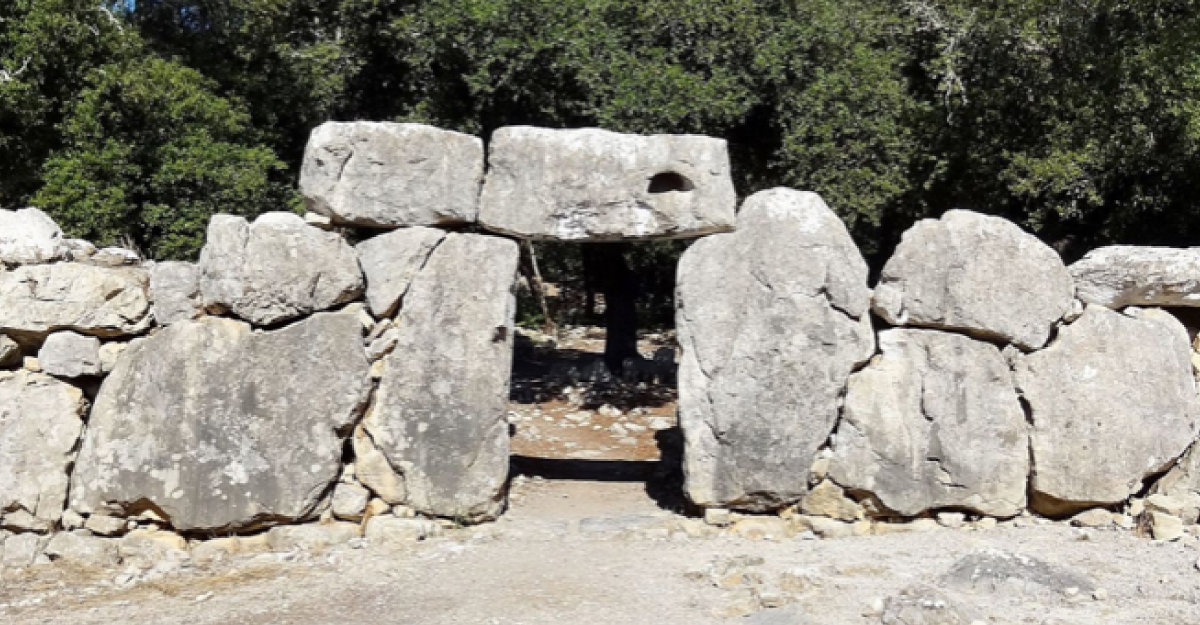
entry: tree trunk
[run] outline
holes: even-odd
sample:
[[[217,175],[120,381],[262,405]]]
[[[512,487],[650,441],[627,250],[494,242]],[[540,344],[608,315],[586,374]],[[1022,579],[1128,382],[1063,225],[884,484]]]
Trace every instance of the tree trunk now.
[[[636,313],[637,279],[626,261],[625,254],[628,244],[587,244],[584,249],[585,265],[590,277],[604,295],[605,301],[606,341],[604,360],[609,370],[615,375],[621,375],[625,358],[640,357],[637,348],[637,317]]]
[[[521,243],[523,253],[522,272],[526,274],[526,279],[543,315],[542,331],[547,334],[557,335],[557,325],[552,317],[545,293],[544,285],[538,264],[536,252],[531,241],[526,240]]]

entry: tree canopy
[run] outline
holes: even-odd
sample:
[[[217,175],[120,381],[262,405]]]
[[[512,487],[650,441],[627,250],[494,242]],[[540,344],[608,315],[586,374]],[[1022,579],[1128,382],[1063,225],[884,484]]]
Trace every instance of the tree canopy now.
[[[1106,242],[1191,244],[1200,232],[1196,202],[1200,170],[1200,2],[1191,0],[457,0],[9,0],[0,7],[0,206],[35,203],[50,211],[74,235],[135,245],[154,258],[191,258],[198,253],[207,217],[216,211],[249,215],[296,207],[295,182],[308,132],[326,119],[420,121],[486,136],[501,125],[598,126],[624,132],[703,133],[728,139],[741,194],[779,185],[817,191],[841,214],[876,267],[914,220],[957,207],[1004,215],[1037,233],[1069,257]],[[576,265],[551,259],[550,267]]]

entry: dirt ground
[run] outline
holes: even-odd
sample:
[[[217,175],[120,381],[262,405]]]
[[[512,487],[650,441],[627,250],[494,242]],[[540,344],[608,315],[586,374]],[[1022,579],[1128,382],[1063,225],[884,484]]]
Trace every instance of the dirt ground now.
[[[1011,585],[974,591],[946,590],[948,596],[980,615],[979,622],[993,624],[1118,624],[1193,625],[1200,622],[1200,571],[1196,570],[1197,549],[1177,544],[1156,544],[1123,531],[1082,531],[1059,524],[980,531],[941,529],[932,532],[833,539],[749,540],[726,535],[694,538],[652,530],[670,525],[677,517],[657,506],[641,481],[521,480],[514,509],[497,524],[460,530],[404,548],[338,548],[322,553],[263,554],[210,569],[199,567],[153,582],[117,590],[104,572],[87,572],[51,564],[20,573],[6,572],[0,594],[0,623],[84,625],[105,623],[277,624],[384,623],[531,625],[573,623],[626,625],[667,623],[830,624],[880,623],[879,609],[886,599],[916,584],[943,585],[940,579],[960,557],[983,548],[996,548],[1066,566],[1093,580],[1098,592],[1070,595]],[[766,593],[785,578],[804,580],[790,605],[759,610],[749,618],[720,616],[737,611],[746,591],[738,585],[722,588],[713,582],[712,567],[737,560]]]
[[[444,625],[657,624],[836,625],[844,624],[969,625],[1200,624],[1200,554],[1195,541],[1159,544],[1122,530],[1082,530],[1060,523],[1027,519],[986,530],[937,528],[930,531],[829,539],[806,537],[752,540],[734,531],[707,526],[682,502],[672,385],[656,383],[618,384],[571,380],[596,354],[598,341],[583,334],[570,345],[532,355],[517,368],[510,417],[514,427],[514,477],[510,511],[496,523],[448,530],[444,535],[400,547],[355,542],[323,551],[250,554],[212,565],[189,564],[148,581],[125,586],[119,570],[86,570],[58,563],[0,571],[0,625],[176,624],[299,625],[354,623]],[[947,575],[957,561],[987,549],[1036,558],[1076,573],[1081,581],[1062,587],[1010,578],[981,582]],[[939,589],[916,594],[919,617],[888,612],[902,591],[920,587]],[[564,370],[568,372],[549,382],[544,373]]]

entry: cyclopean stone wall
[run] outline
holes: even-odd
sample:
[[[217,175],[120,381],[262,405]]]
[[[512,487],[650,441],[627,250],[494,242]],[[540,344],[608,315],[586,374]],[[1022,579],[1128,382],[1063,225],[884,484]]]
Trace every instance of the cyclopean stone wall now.
[[[1194,523],[1200,515],[1195,335],[1174,313],[1200,303],[1200,261],[1195,250],[1123,247],[1099,249],[1071,267],[1034,237],[1002,219],[959,210],[914,225],[871,289],[865,262],[836,213],[815,194],[777,188],[749,196],[737,211],[725,142],[705,137],[624,135],[598,130],[500,129],[486,152],[480,139],[419,124],[338,123],[316,129],[309,144],[300,186],[313,213],[213,217],[199,262],[143,262],[132,252],[69,239],[38,209],[0,210],[0,562],[168,551],[211,536],[270,531],[277,543],[311,539],[304,523],[321,521],[330,541],[364,533],[379,540],[427,535],[436,527],[415,516],[476,522],[494,519],[506,506],[510,432],[505,418],[511,360],[519,238],[583,241],[699,237],[679,262],[677,321],[681,346],[679,422],[685,436],[686,493],[698,506],[765,512],[793,509],[830,520],[913,518],[947,511],[1003,519],[1029,511],[1056,516],[1119,507],[1146,495],[1148,518]]]

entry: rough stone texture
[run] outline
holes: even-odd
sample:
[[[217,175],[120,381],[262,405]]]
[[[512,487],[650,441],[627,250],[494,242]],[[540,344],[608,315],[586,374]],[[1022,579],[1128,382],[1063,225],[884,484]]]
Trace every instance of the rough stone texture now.
[[[74,532],[61,532],[54,535],[44,548],[43,553],[52,561],[61,561],[78,565],[98,567],[114,567],[120,562],[117,542],[93,536],[87,531],[76,531]]]
[[[407,488],[403,476],[394,469],[385,455],[377,449],[364,428],[360,426],[355,431],[352,442],[355,455],[355,473],[358,480],[387,503],[393,505],[404,504],[407,500]]]
[[[905,589],[898,594],[887,599],[879,621],[884,625],[972,625],[977,622],[972,610],[958,601],[950,597],[943,591],[929,587],[918,586]]]
[[[1014,517],[1025,505],[1029,463],[1029,430],[1006,362],[997,347],[964,336],[929,330],[894,329],[881,332],[878,338],[883,355],[850,379],[841,423],[834,438],[834,453],[829,476],[844,488],[873,493],[884,506],[907,517],[938,508],[964,508],[993,516]]]
[[[1130,246],[1110,246],[1093,250],[1068,268],[1077,286],[1077,297],[1085,302],[1116,309],[1131,305],[1154,306],[1200,306],[1200,248],[1173,248]]]
[[[1016,359],[1015,381],[1032,411],[1033,488],[1044,500],[1043,507],[1083,508],[1120,502],[1141,488],[1143,478],[1164,471],[1194,441],[1197,430],[1196,385],[1191,373],[1189,341],[1185,328],[1172,315],[1156,309],[1129,310],[1136,318],[1090,304],[1078,320],[1060,329],[1057,339],[1047,349]]]
[[[83,428],[82,418],[86,405],[82,392],[74,387],[41,374],[18,371],[0,373],[0,525],[42,529],[60,519],[66,502],[69,481],[68,470],[75,457],[75,447]]]
[[[214,215],[207,230],[207,241],[200,258],[201,288],[206,307],[226,310],[257,325],[269,325],[296,318],[353,300],[363,291],[363,279],[354,250],[339,235],[310,227],[299,216],[289,213],[269,213],[261,216],[251,225],[239,216]]]
[[[97,338],[85,336],[69,331],[52,333],[38,352],[39,364],[46,373],[60,377],[72,378],[102,374],[102,367],[100,353],[100,342]]]
[[[0,334],[0,368],[16,368],[21,364],[23,359],[20,347],[16,342],[4,335]]]
[[[775,188],[747,199],[739,215],[738,232],[701,239],[683,255],[678,269],[677,322],[683,353],[679,377],[680,420],[686,437],[685,468],[687,495],[698,505],[767,509],[798,501],[807,491],[807,477],[817,451],[830,435],[837,417],[838,399],[853,368],[872,356],[874,342],[867,312],[870,293],[866,285],[867,267],[843,224],[816,194]]]
[[[333,515],[337,518],[348,520],[361,520],[371,494],[366,489],[355,484],[342,483],[337,485],[334,490],[331,502],[331,508]]]
[[[1073,296],[1072,279],[1056,251],[1005,219],[954,209],[938,220],[924,219],[908,230],[885,268],[874,294],[874,312],[893,325],[907,325],[959,330],[984,338],[1009,342],[1025,349],[1038,349],[1047,342],[1053,325],[1070,310]]]
[[[427,261],[430,255],[446,236],[446,231],[430,228],[416,227],[403,229],[378,236],[358,244],[356,248],[361,266],[366,278],[366,297],[371,311],[377,317],[389,317],[394,315],[401,300],[409,288],[413,279]]]
[[[1037,592],[1045,590],[1059,595],[1072,588],[1084,593],[1095,591],[1095,585],[1088,577],[1065,567],[1020,554],[1012,553],[996,549],[985,548],[971,553],[959,559],[942,578],[942,583],[947,587],[976,591],[1005,591],[1020,590]]]
[[[69,249],[57,224],[43,212],[36,208],[27,208],[14,211],[0,209],[0,264],[35,264],[51,262],[64,258]]]
[[[204,306],[202,301],[200,283],[201,273],[197,264],[175,261],[156,263],[150,273],[150,293],[153,304],[153,314],[158,324],[164,326],[183,320],[193,319],[202,315]]]
[[[278,331],[252,333],[249,324],[217,317],[179,322],[142,341],[131,344],[99,392],[73,478],[70,505],[82,514],[113,506],[131,515],[148,506],[162,512],[178,530],[238,528],[313,517],[341,468],[342,437],[360,412],[369,394],[368,365],[362,348],[361,324],[354,314],[322,313]]]
[[[72,330],[85,334],[106,337],[133,335],[144,332],[152,323],[147,295],[148,273],[140,268],[107,268],[71,263],[23,266],[7,272],[0,269],[0,331],[8,334],[19,342],[23,340],[39,341],[54,330]]]
[[[311,134],[301,172],[300,188],[311,211],[330,217],[334,223],[387,227],[434,225],[476,221],[478,197],[484,174],[483,143],[479,138],[420,124],[358,122],[350,123],[329,122],[318,127]]]
[[[1157,482],[1153,489],[1153,494],[1169,497],[1179,503],[1178,515],[1187,523],[1194,524],[1200,519],[1200,446],[1194,445],[1168,473]]]
[[[489,171],[480,202],[479,223],[492,230],[529,238],[585,241],[698,236],[732,230],[735,220],[736,194],[731,180],[729,160],[725,141],[701,136],[675,135],[638,136],[595,129],[556,130],[526,127],[507,127],[495,131],[489,149]]]
[[[516,242],[500,238],[466,234],[450,234],[432,254],[423,270],[414,278],[398,318],[399,337],[396,349],[384,360],[386,367],[373,405],[364,421],[365,431],[388,460],[404,476],[410,506],[426,514],[472,521],[494,517],[500,511],[509,462],[509,433],[505,417],[512,356],[515,281],[519,251]]]

